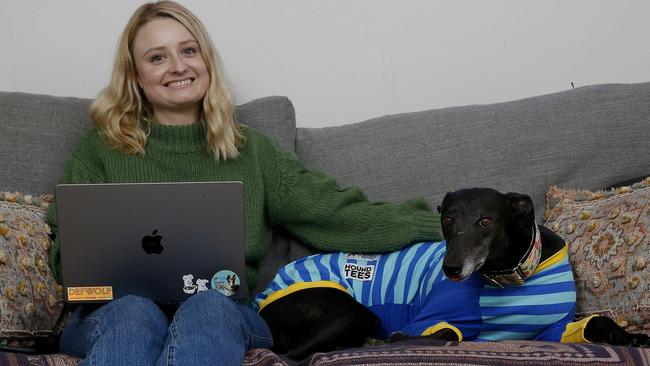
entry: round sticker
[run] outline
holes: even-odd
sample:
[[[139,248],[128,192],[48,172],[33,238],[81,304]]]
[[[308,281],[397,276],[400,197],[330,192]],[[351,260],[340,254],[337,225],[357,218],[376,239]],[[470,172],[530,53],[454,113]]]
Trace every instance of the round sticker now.
[[[212,278],[211,283],[211,287],[216,290],[227,296],[231,296],[236,293],[240,285],[240,280],[238,276],[233,272],[229,270],[223,270],[216,273]]]

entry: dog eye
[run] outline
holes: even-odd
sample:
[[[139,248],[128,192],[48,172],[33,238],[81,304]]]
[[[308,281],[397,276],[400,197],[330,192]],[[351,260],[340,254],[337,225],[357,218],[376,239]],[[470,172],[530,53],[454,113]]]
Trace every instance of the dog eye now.
[[[444,216],[442,219],[442,224],[445,225],[449,225],[453,223],[454,221],[452,217],[448,216]]]
[[[492,220],[489,218],[483,218],[479,220],[479,225],[484,228],[485,228],[489,227],[492,223]]]

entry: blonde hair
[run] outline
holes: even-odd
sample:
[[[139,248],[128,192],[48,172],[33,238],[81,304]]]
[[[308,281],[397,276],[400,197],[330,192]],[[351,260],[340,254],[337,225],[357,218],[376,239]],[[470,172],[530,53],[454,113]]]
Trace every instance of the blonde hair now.
[[[133,41],[140,28],[152,19],[159,17],[172,18],[185,26],[198,42],[210,79],[209,86],[203,101],[201,118],[205,126],[208,150],[216,160],[234,158],[238,155],[238,149],[244,142],[243,127],[235,122],[234,107],[220,68],[220,58],[208,34],[200,20],[184,7],[172,1],[161,1],[154,3],[148,3],[141,6],[132,15],[123,32],[118,43],[111,79],[108,85],[91,105],[90,112],[91,118],[97,128],[109,142],[110,147],[127,154],[144,154],[147,137],[147,133],[140,124],[142,117],[151,117],[153,113],[152,107],[137,84],[135,63],[132,53]]]

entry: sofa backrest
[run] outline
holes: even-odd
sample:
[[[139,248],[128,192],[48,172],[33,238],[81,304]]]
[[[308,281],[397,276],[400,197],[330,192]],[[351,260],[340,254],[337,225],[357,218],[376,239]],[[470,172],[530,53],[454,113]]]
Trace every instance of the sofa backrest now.
[[[386,116],[358,123],[326,128],[298,128],[296,152],[307,166],[334,176],[341,186],[357,185],[373,200],[402,201],[415,196],[425,196],[434,207],[440,203],[446,192],[460,188],[480,186],[530,194],[533,199],[539,223],[543,223],[546,190],[551,185],[580,189],[601,189],[625,179],[650,175],[650,83],[635,84],[613,84],[592,86],[510,102],[439,109]]]
[[[63,163],[76,144],[91,126],[88,117],[89,100],[85,99],[10,92],[0,92],[0,160],[2,167],[0,171],[0,191],[17,191],[27,194],[38,194],[53,193],[55,185],[63,173]]]
[[[88,113],[91,100],[75,98],[12,92],[0,92],[0,191],[16,191],[32,194],[52,193],[55,185],[62,175],[64,162],[82,136],[92,127]],[[237,119],[277,140],[280,145],[291,151],[295,151],[295,113],[292,103],[285,97],[268,97],[257,99],[236,108]]]
[[[277,140],[284,148],[295,152],[307,166],[334,176],[341,186],[354,185],[361,187],[370,199],[400,202],[414,196],[425,196],[433,206],[439,204],[445,192],[463,187],[488,186],[504,191],[514,191],[531,194],[537,209],[538,221],[543,223],[544,194],[549,185],[554,184],[569,188],[599,189],[626,179],[650,175],[650,83],[598,85],[505,103],[448,108],[386,116],[344,126],[296,130],[294,108],[287,97],[268,97],[255,100],[237,108],[238,120]],[[18,191],[31,194],[50,193],[62,174],[64,161],[81,137],[92,126],[87,116],[90,100],[0,91],[0,191]],[[308,249],[277,230],[273,249],[261,263],[258,289],[263,288],[280,265],[308,253]]]

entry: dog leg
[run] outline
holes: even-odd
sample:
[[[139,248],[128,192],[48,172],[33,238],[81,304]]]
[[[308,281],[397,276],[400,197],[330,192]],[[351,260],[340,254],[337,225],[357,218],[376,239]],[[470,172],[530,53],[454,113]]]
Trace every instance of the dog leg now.
[[[309,337],[294,348],[287,352],[287,357],[297,360],[301,360],[315,352],[324,352],[342,348],[359,347],[363,345],[366,340],[379,326],[379,319],[371,312],[364,308],[357,308],[365,311],[353,311],[357,309],[348,309],[348,311],[340,313],[334,318],[322,324],[323,328],[315,332]]]
[[[325,352],[345,347],[359,347],[363,345],[367,338],[376,333],[380,326],[380,321],[377,316],[344,291],[330,288],[313,288],[295,292],[277,300],[264,307],[260,314],[266,321],[270,328],[273,335],[274,345],[273,350],[277,353],[286,353],[289,358],[298,360],[303,359],[314,352]]]
[[[584,331],[585,340],[586,339],[591,342],[598,343],[603,343],[618,346],[650,347],[650,337],[644,334],[630,333],[625,330],[621,327],[612,319],[604,316],[597,316],[590,319],[587,324]]]

